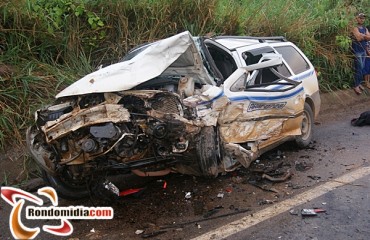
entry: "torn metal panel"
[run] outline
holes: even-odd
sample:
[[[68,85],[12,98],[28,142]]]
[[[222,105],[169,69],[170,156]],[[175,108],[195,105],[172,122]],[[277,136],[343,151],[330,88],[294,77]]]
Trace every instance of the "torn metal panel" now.
[[[192,76],[202,83],[214,85],[214,82],[206,72],[202,63],[201,58],[190,33],[186,31],[166,39],[154,43],[128,61],[121,62],[107,66],[85,76],[68,87],[58,94],[55,98],[92,93],[114,92],[128,90],[162,74],[169,75],[183,75]]]
[[[234,122],[229,124],[225,127],[220,127],[220,131],[221,135],[225,142],[241,143],[251,141],[256,141],[270,138],[276,136],[280,135],[282,128],[282,120],[274,119],[269,119],[271,120],[258,121],[238,122]]]
[[[257,156],[256,152],[249,150],[246,149],[237,144],[231,143],[226,143],[228,144],[224,144],[224,149],[225,149],[227,153],[226,155],[230,156],[232,159],[236,159],[243,167],[248,168],[253,161],[257,158]]]
[[[122,105],[108,104],[103,104],[90,108],[81,110],[76,112],[72,112],[67,114],[59,119],[52,121],[50,121],[42,127],[42,129],[46,135],[46,139],[49,143],[59,138],[66,135],[71,132],[84,127],[102,123],[111,122],[117,123],[118,122],[128,122],[130,119],[130,113]]]

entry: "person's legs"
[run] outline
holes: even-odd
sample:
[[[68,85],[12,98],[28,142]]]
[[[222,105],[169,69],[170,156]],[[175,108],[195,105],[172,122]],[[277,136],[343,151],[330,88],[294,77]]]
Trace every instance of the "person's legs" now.
[[[354,89],[357,94],[360,94],[361,92],[360,86],[363,80],[364,76],[364,71],[366,54],[364,53],[357,53],[355,54],[354,65],[355,70],[354,77],[355,82],[354,85]]]
[[[366,87],[370,89],[370,74],[366,74],[368,75],[365,75],[365,83]]]
[[[365,60],[364,74],[365,86],[370,89],[370,56],[367,56]]]

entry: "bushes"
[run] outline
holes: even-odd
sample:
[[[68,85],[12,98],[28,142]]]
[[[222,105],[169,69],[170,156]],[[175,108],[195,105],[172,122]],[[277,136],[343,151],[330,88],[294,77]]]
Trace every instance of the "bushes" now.
[[[370,9],[370,1],[360,0],[356,1],[344,0],[293,0],[289,1],[281,0],[270,1],[242,0],[129,0],[122,1],[110,0],[88,1],[84,0],[5,0],[0,3],[1,20],[0,25],[0,66],[6,66],[13,69],[11,76],[2,76],[0,70],[0,147],[4,145],[4,141],[14,135],[18,140],[22,139],[21,133],[32,119],[34,110],[44,102],[49,102],[52,97],[69,83],[91,71],[101,64],[106,65],[118,61],[130,49],[139,44],[152,41],[172,35],[188,29],[194,35],[217,34],[266,36],[281,35],[296,43],[306,54],[314,64],[319,72],[321,89],[326,91],[350,87],[352,82],[351,59],[348,36],[353,23],[353,13],[359,8]]]

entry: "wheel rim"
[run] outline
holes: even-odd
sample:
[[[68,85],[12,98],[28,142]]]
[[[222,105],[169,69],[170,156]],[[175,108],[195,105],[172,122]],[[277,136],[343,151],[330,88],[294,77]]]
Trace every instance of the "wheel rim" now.
[[[302,122],[301,129],[302,135],[301,135],[303,140],[307,140],[308,139],[310,134],[309,135],[311,128],[311,120],[309,116],[309,113],[306,111],[304,111]]]

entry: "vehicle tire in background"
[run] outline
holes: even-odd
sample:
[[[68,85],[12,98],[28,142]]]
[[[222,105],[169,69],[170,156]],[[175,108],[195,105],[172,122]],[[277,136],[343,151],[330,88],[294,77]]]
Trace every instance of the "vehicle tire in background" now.
[[[301,135],[296,137],[295,141],[298,146],[302,148],[303,148],[307,147],[310,143],[312,139],[312,132],[314,119],[313,118],[313,112],[309,104],[305,102],[304,106],[303,117],[301,125],[301,130],[302,134]]]
[[[49,174],[44,170],[42,170],[44,180],[47,184],[55,189],[59,197],[64,198],[62,199],[73,200],[82,199],[87,197],[90,196],[90,192],[88,187],[86,183],[72,183],[71,179],[69,179],[69,173],[67,169],[68,168],[63,169],[63,170],[61,175],[54,176]]]
[[[196,149],[198,159],[198,163],[203,176],[210,177],[217,177],[218,173],[218,168],[219,148],[218,144],[217,135],[215,128],[211,126],[206,126],[208,127],[203,127],[201,131],[197,142]]]

